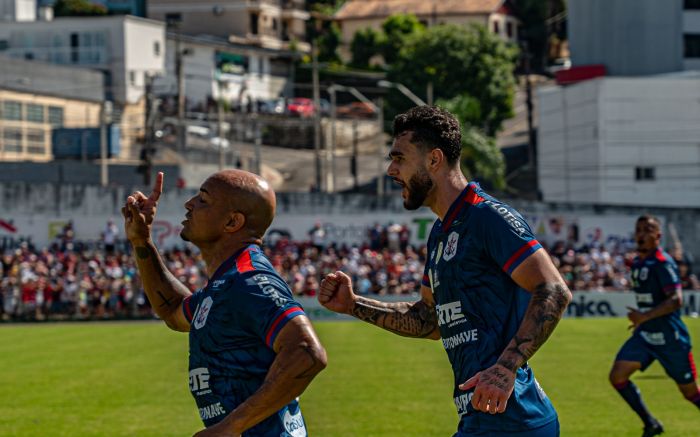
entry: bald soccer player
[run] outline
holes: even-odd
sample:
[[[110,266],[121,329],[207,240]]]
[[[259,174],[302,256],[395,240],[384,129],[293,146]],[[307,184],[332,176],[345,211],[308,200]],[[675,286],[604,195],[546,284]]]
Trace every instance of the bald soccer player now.
[[[199,247],[209,278],[207,285],[193,294],[167,270],[152,240],[151,229],[163,183],[163,173],[159,173],[150,197],[138,191],[129,196],[123,209],[127,237],[132,245],[144,289],[155,312],[171,329],[189,333],[189,386],[205,428],[195,436],[247,436],[301,437],[307,435],[305,423],[297,399],[313,379],[326,365],[326,354],[301,306],[295,301],[289,288],[260,249],[263,235],[273,220],[276,202],[274,192],[265,180],[254,174],[238,170],[227,170],[213,174],[202,185],[198,193],[185,203],[186,214],[180,238]]]

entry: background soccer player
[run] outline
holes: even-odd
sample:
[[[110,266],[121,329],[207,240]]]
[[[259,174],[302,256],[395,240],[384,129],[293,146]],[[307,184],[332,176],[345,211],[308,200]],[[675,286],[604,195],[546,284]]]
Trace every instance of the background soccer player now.
[[[455,375],[454,400],[461,418],[455,436],[493,436],[550,437],[559,435],[559,426],[555,410],[536,381],[527,361],[550,336],[572,296],[548,255],[534,238],[528,225],[516,210],[484,193],[477,183],[468,183],[460,169],[461,133],[459,123],[450,113],[437,107],[421,106],[397,116],[394,122],[394,142],[390,155],[392,161],[387,172],[403,189],[404,206],[412,211],[426,204],[438,216],[428,240],[428,255],[420,300],[416,302],[385,303],[354,295],[349,277],[341,272],[326,275],[318,299],[325,307],[337,312],[346,313],[400,335],[442,340]]]
[[[691,343],[688,331],[680,316],[682,297],[678,270],[672,258],[660,248],[661,231],[658,219],[652,216],[644,215],[637,220],[635,230],[638,254],[631,269],[631,280],[637,301],[638,309],[629,308],[628,317],[634,332],[619,351],[609,375],[610,382],[630,406],[640,417],[645,425],[643,437],[650,437],[664,432],[661,423],[653,417],[642,400],[640,392],[634,383],[629,380],[630,376],[638,370],[644,371],[654,360],[658,360],[668,374],[678,385],[679,389],[685,398],[700,408],[700,392],[696,383],[696,373],[691,350]]]
[[[206,428],[196,436],[306,436],[305,423],[296,399],[326,364],[326,355],[308,319],[299,305],[293,299],[289,289],[260,250],[262,236],[272,221],[275,210],[275,195],[265,180],[251,173],[237,170],[217,172],[204,182],[198,194],[185,203],[186,214],[181,237],[199,247],[209,276],[208,285],[193,294],[167,270],[152,241],[151,227],[162,188],[163,174],[159,173],[152,193],[148,198],[139,191],[129,196],[123,211],[127,236],[133,247],[142,281],[152,307],[172,330],[189,331],[189,385]]]

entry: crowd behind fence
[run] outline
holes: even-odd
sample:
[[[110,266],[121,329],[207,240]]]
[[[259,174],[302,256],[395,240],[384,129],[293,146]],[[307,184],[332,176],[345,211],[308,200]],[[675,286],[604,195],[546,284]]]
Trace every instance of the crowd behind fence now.
[[[73,240],[73,229],[68,225],[49,248],[38,249],[27,243],[5,250],[2,256],[0,288],[0,316],[3,321],[152,318],[153,314],[142,288],[137,268],[127,243],[117,238],[118,230],[108,223],[101,243],[88,245]],[[415,247],[410,244],[410,232],[405,225],[393,224],[385,226],[378,225],[368,230],[366,243],[360,246],[341,246],[328,241],[322,226],[316,224],[309,232],[307,241],[292,241],[284,236],[265,243],[264,250],[276,269],[297,296],[313,296],[317,294],[321,278],[329,272],[343,270],[352,277],[356,293],[364,295],[406,295],[408,300],[416,299],[420,287],[427,251],[425,246]],[[636,254],[628,247],[585,246],[576,248],[561,241],[546,247],[555,264],[572,291],[629,291],[629,271]],[[169,270],[192,291],[204,286],[207,280],[205,266],[199,254],[187,247],[161,252]],[[692,262],[680,250],[671,250],[671,254],[678,264],[684,290],[700,290],[700,284],[692,269]]]

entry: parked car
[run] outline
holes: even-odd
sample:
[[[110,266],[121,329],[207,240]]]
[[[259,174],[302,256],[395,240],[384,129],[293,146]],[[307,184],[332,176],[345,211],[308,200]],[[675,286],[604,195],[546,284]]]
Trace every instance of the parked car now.
[[[275,99],[259,100],[258,103],[258,108],[259,112],[267,114],[284,114],[286,110],[286,103],[284,98],[279,98]]]
[[[293,116],[306,117],[310,117],[314,115],[314,105],[312,100],[308,98],[294,98],[288,101],[287,107],[287,111],[289,115]]]
[[[337,117],[358,118],[371,118],[375,116],[375,108],[371,105],[367,103],[363,102],[352,102],[346,105],[338,106],[336,110]]]

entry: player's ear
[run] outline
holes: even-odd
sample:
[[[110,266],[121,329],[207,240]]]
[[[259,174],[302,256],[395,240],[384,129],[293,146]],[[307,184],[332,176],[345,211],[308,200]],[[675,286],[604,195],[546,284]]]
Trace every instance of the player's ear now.
[[[224,231],[228,233],[233,233],[238,231],[244,227],[246,220],[246,216],[239,212],[231,212],[229,216],[228,221],[224,227]]]
[[[435,170],[439,167],[441,163],[445,161],[445,156],[442,150],[438,148],[435,148],[430,151],[428,158],[428,168],[431,170]]]

